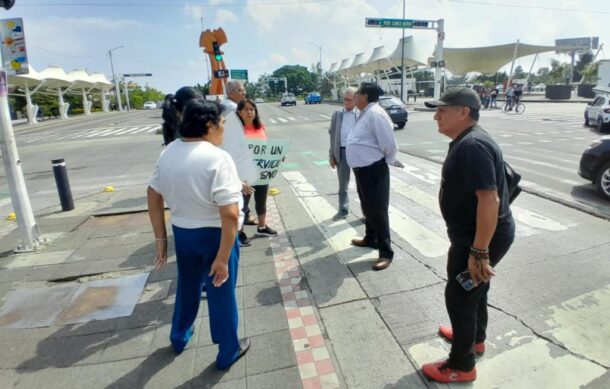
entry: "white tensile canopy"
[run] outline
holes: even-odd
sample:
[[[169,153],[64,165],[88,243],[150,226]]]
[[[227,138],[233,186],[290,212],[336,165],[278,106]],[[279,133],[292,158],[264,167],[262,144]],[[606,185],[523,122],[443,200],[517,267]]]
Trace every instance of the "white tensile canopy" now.
[[[556,50],[556,46],[542,46],[517,43],[494,46],[471,48],[446,48],[443,50],[445,63],[445,67],[454,75],[463,75],[472,72],[477,72],[485,74],[494,74],[504,66],[512,61],[513,59]]]

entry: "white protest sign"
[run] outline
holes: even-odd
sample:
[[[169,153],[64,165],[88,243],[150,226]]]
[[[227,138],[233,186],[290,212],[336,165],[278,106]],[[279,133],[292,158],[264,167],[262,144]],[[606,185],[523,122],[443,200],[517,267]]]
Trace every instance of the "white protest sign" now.
[[[290,141],[271,139],[265,140],[247,139],[249,148],[253,155],[254,162],[259,174],[259,178],[252,185],[262,185],[269,184],[272,179],[277,175],[280,168],[289,149]]]

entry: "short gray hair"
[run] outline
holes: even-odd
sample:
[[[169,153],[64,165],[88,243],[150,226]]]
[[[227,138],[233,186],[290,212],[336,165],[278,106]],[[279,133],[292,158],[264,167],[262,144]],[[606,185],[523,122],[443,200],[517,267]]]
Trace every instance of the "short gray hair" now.
[[[242,81],[238,80],[232,80],[228,81],[225,88],[226,90],[227,95],[230,93],[234,92],[242,87],[243,87],[243,85]]]
[[[349,93],[350,94],[355,94],[357,92],[357,88],[350,86],[344,90],[343,95],[344,96]]]

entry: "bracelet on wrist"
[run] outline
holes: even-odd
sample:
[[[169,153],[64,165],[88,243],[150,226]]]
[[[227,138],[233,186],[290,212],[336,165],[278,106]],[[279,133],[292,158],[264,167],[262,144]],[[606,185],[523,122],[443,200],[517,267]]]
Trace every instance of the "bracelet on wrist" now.
[[[484,260],[489,260],[489,249],[477,249],[471,246],[470,251],[470,256],[473,256],[477,261]]]

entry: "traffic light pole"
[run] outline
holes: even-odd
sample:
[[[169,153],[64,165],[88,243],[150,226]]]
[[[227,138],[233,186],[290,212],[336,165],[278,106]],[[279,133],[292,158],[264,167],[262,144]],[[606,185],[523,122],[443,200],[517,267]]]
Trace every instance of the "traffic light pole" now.
[[[435,56],[436,63],[434,79],[434,99],[439,99],[440,97],[441,88],[442,66],[439,64],[444,63],[443,54],[443,45],[445,36],[444,29],[444,19],[439,19],[437,22],[437,40]]]
[[[11,194],[11,199],[14,212],[15,212],[21,239],[21,243],[15,250],[15,252],[28,252],[37,250],[40,246],[41,241],[39,229],[34,217],[27,191],[13,131],[8,102],[8,81],[6,72],[0,68],[0,149],[2,153],[4,167],[7,181]]]

